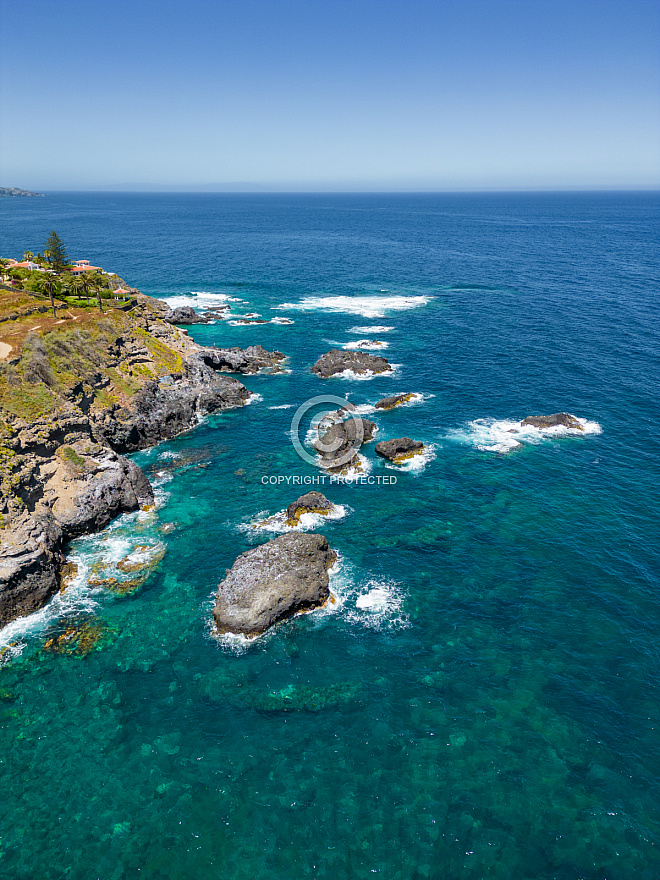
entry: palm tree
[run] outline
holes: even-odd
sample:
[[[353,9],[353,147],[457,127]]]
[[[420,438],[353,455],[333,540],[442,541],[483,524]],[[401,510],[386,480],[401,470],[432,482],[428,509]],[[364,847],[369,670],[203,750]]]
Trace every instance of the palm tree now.
[[[80,289],[84,292],[88,307],[89,305],[89,293],[92,286],[89,278],[86,273],[80,273],[79,278],[79,285]]]
[[[86,295],[88,292],[85,285],[85,280],[79,275],[72,277],[70,283],[70,287],[75,295],[77,296],[85,290]]]
[[[101,285],[98,278],[93,276],[86,281],[89,287],[92,291],[96,293],[99,311],[103,313],[101,298]]]
[[[54,300],[54,292],[59,291],[59,285],[55,276],[50,273],[45,273],[38,279],[37,283],[39,290],[49,294],[51,307],[53,312],[54,319],[56,319],[56,310]]]

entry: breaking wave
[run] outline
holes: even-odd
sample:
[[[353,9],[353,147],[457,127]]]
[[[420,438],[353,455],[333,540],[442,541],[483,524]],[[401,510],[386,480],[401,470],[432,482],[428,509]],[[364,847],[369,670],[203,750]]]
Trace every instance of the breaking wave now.
[[[447,439],[471,445],[482,451],[501,453],[508,453],[526,444],[537,445],[551,439],[570,436],[577,437],[602,433],[602,428],[598,422],[576,417],[578,422],[582,425],[582,430],[559,425],[548,428],[539,428],[529,425],[522,425],[520,421],[508,420],[499,420],[490,418],[471,421],[464,427],[447,433]]]
[[[408,310],[428,304],[432,297],[419,295],[417,296],[390,295],[386,296],[307,296],[297,303],[284,303],[277,306],[277,309],[307,311],[322,311],[334,313],[343,313],[360,315],[367,318],[384,317],[386,312]]]

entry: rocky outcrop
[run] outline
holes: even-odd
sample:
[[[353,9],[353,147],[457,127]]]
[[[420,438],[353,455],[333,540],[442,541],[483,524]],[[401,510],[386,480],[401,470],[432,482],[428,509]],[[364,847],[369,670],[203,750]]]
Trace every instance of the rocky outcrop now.
[[[321,465],[324,469],[335,471],[356,466],[359,461],[357,455],[362,444],[371,440],[376,430],[375,422],[362,418],[350,418],[344,421],[333,424],[313,445],[315,449],[321,456]]]
[[[420,441],[416,441],[406,437],[402,437],[386,441],[382,441],[376,444],[375,450],[378,455],[385,458],[394,463],[399,463],[406,460],[416,454],[420,453],[424,449],[424,444]]]
[[[58,570],[63,559],[61,551],[62,532],[52,516],[36,516],[25,512],[14,519],[11,529],[0,530],[0,625],[4,625],[18,617],[34,612],[43,606],[58,588]]]
[[[154,499],[150,484],[139,467],[96,441],[91,422],[78,414],[67,413],[48,423],[38,422],[18,432],[6,442],[5,451],[11,449],[12,455],[4,455],[13,464],[3,472],[3,488],[11,485],[13,493],[4,500],[3,527],[0,531],[0,625],[40,608],[58,588],[58,574],[66,541],[80,535],[101,529],[119,514],[151,505]]]
[[[61,467],[52,478],[45,483],[45,497],[51,490],[52,483],[56,482],[52,514],[66,537],[70,538],[102,529],[113,519],[120,514],[153,504],[154,499],[151,485],[142,470],[132,462],[109,451],[102,450],[104,456],[97,461],[90,458],[82,459],[85,463],[83,480],[78,477],[79,464],[69,468],[69,473],[63,476]],[[65,458],[65,468],[68,463]]]
[[[250,396],[249,390],[237,380],[230,377],[217,374],[200,354],[189,357],[184,363],[183,374],[168,375],[157,381],[148,382],[135,396],[129,407],[116,405],[110,408],[104,413],[96,428],[97,434],[113,449],[120,452],[132,452],[155,444],[165,439],[170,439],[195,424],[201,415],[244,405]]]
[[[281,371],[281,364],[286,359],[286,355],[278,351],[268,351],[259,344],[242,349],[234,347],[224,349],[214,348],[204,348],[197,354],[197,359],[213,369],[244,374],[254,374],[262,371],[271,373]]]
[[[576,417],[564,412],[549,415],[528,417],[521,421],[521,426],[527,425],[542,429],[558,426],[562,426],[583,431],[583,427]]]
[[[360,351],[348,351],[333,349],[320,357],[312,368],[312,372],[321,377],[326,378],[350,370],[356,374],[363,375],[370,373],[378,374],[392,371],[391,366],[385,358]]]
[[[194,426],[205,413],[242,406],[251,394],[237,379],[218,372],[227,366],[222,350],[200,348],[181,331],[161,318],[165,305],[137,293],[130,311],[95,316],[96,323],[88,321],[86,331],[64,325],[44,337],[28,337],[14,362],[17,377],[34,374],[24,387],[24,398],[10,391],[0,395],[0,625],[40,608],[58,588],[58,576],[67,540],[105,527],[116,515],[153,504],[152,490],[142,470],[120,454],[146,448]],[[230,350],[234,365],[253,373],[265,363],[279,362],[285,356],[256,347]],[[44,411],[35,416],[35,400]]]
[[[387,410],[392,409],[420,396],[412,392],[410,393],[403,393],[384,398],[375,403],[375,409]]]
[[[332,511],[335,506],[322,493],[315,491],[311,491],[301,496],[295,501],[288,505],[286,512],[286,521],[288,525],[294,526],[298,524],[301,516],[306,513],[317,513],[326,515]]]
[[[163,320],[172,325],[187,325],[203,323],[207,323],[209,319],[199,314],[191,306],[184,306],[171,309],[163,314]]]
[[[279,621],[289,618],[295,614],[322,606],[329,598],[329,571],[336,558],[336,553],[331,550],[325,537],[317,534],[290,533],[278,537],[261,546],[249,550],[240,555],[219,586],[216,603],[213,614],[218,634],[230,633],[257,636]]]

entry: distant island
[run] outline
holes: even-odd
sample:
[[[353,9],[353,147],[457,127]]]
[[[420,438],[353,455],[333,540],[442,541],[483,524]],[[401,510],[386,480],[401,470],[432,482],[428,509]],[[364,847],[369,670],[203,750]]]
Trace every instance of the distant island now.
[[[44,194],[28,191],[15,187],[0,187],[0,197],[44,197]]]

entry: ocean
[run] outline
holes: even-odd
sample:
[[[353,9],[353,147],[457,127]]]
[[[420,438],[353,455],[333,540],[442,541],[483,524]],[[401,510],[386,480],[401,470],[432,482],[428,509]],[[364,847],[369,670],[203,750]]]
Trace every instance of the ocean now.
[[[69,547],[80,574],[45,610],[0,630],[0,645],[11,646],[0,669],[0,874],[8,880],[179,880],[297,880],[303,878],[414,880],[656,880],[660,875],[660,715],[658,631],[660,626],[658,193],[558,193],[407,195],[233,195],[51,193],[46,198],[1,200],[0,256],[41,251],[49,231],[57,230],[72,258],[89,259],[149,294],[200,309],[228,303],[232,318],[189,328],[197,342],[221,346],[260,344],[289,356],[282,375],[245,377],[252,405],[205,418],[193,431],[134,456],[156,486],[157,511],[127,515]],[[320,612],[295,618],[254,641],[214,637],[211,624],[214,590],[238,555],[285,528],[275,516],[308,488],[320,488],[338,507],[336,516],[302,523],[323,533],[340,557],[330,578],[335,602]],[[425,442],[427,454],[397,469],[363,446],[365,476],[360,483],[304,484],[321,472],[295,452],[291,422],[299,406],[320,395],[346,397],[379,426],[376,440],[405,436]],[[319,378],[309,368],[323,352],[367,340],[395,366],[391,376]],[[124,593],[101,583],[126,558],[160,560],[144,583]],[[510,433],[524,417],[562,411],[578,416],[585,430]],[[86,632],[95,648],[87,653],[53,650],[53,639],[73,626]],[[378,398],[414,391],[410,404],[388,412],[373,411]],[[303,446],[314,434],[306,415],[297,434]],[[258,314],[264,324],[240,324],[245,314]]]

